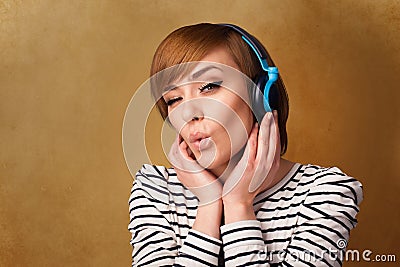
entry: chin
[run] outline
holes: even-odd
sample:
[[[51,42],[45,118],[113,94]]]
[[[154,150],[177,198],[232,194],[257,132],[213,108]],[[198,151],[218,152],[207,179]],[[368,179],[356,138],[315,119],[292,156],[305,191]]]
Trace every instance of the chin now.
[[[221,149],[215,148],[217,149],[209,149],[202,152],[198,151],[196,151],[195,156],[196,160],[199,164],[201,166],[206,169],[213,171],[214,173],[218,173],[225,169],[229,164],[232,160],[232,164],[236,163],[235,159],[236,155],[231,155],[231,150],[229,149],[224,149],[225,147]],[[234,150],[239,150],[239,152],[242,151],[239,147]]]
[[[218,176],[219,176],[229,163],[230,158],[225,156],[219,155],[217,154],[214,158],[210,159],[211,158],[200,158],[197,160],[200,165],[205,168],[211,171]]]

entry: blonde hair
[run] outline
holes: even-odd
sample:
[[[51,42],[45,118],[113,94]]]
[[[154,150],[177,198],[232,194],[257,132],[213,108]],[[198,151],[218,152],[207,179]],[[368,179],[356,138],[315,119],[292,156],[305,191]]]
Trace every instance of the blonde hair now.
[[[208,52],[217,47],[225,47],[230,54],[242,73],[246,75],[253,81],[261,71],[261,66],[255,54],[236,31],[228,27],[222,25],[207,23],[201,23],[182,27],[169,34],[161,43],[158,47],[154,55],[150,72],[151,77],[161,71],[173,66],[184,63],[195,61],[200,61]],[[276,84],[279,94],[276,103],[272,103],[272,108],[278,111],[280,137],[281,143],[281,156],[287,151],[287,138],[286,125],[289,109],[288,96],[283,82],[279,74]],[[168,107],[161,95],[161,88],[156,86],[151,86],[152,95],[156,100],[156,105],[160,113],[164,120],[168,117]],[[268,54],[268,62],[269,66],[276,66]]]

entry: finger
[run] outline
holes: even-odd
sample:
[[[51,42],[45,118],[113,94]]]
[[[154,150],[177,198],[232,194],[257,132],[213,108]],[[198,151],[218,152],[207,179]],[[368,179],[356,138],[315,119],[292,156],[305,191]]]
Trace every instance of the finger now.
[[[274,118],[276,130],[276,148],[275,159],[275,163],[279,163],[281,154],[281,150],[280,133],[279,128],[278,113],[275,109],[274,112]]]
[[[172,144],[169,152],[169,155],[174,156],[176,156],[179,142],[178,143],[179,137],[179,136],[178,134],[175,138],[175,140]]]
[[[277,125],[278,123],[278,111],[277,110],[273,110],[273,113],[274,119],[276,123]]]
[[[195,158],[192,157],[193,152],[191,150],[186,142],[187,141],[182,141],[182,142],[179,146],[181,153],[184,159],[190,162],[195,162]]]
[[[170,154],[174,156],[177,156],[178,149],[179,139],[179,134],[178,134],[175,139],[175,140],[172,144],[170,150]]]
[[[249,158],[250,158],[249,156],[250,154],[254,155],[254,146],[258,145],[257,144],[257,142],[255,141],[257,137],[258,127],[256,122],[250,132],[249,138],[247,140],[246,146],[243,152],[243,155],[238,164],[246,164]]]
[[[176,142],[174,142],[171,146],[170,150],[168,154],[168,159],[173,166],[175,166],[179,165],[178,158],[178,146]]]
[[[275,156],[276,152],[277,138],[277,127],[274,120],[271,120],[270,129],[270,135],[267,154],[267,161],[271,166]]]
[[[187,147],[188,147],[186,142],[184,141],[182,141],[179,145],[179,147],[183,157],[185,158],[189,158],[188,152],[187,151]]]
[[[224,191],[224,195],[230,192],[238,183],[242,179],[247,168],[254,168],[254,160],[257,143],[258,122],[252,127],[252,129],[244,151],[242,157],[236,165],[226,181],[225,181],[223,189]]]
[[[277,157],[280,158],[281,148],[280,138],[279,123],[278,114],[277,110],[274,110],[273,113],[274,124],[275,128],[275,132],[274,134],[276,139],[275,144],[275,148]]]
[[[274,157],[275,151],[275,141],[276,137],[274,133],[274,122],[272,113],[268,112],[263,119],[260,131],[258,142],[258,147],[256,160],[257,164],[255,172],[248,189],[251,193],[257,190],[263,183],[267,177],[272,165],[274,161]]]
[[[191,160],[196,160],[196,159],[193,152],[192,151],[188,145],[186,141],[182,140],[182,142],[180,146],[181,146],[181,148],[185,153],[184,152],[185,157],[187,157]]]
[[[271,128],[271,122],[273,122],[272,114],[271,112],[267,112],[263,118],[263,119],[261,123],[260,130],[258,138],[258,144],[257,155],[256,157],[258,161],[261,161],[261,159],[265,158],[267,152],[266,151],[269,143]]]
[[[257,143],[257,137],[259,133],[259,124],[257,123],[255,123],[251,132],[248,140],[249,152],[249,158],[250,160],[254,160],[256,156],[257,148],[258,144]]]
[[[268,173],[267,179],[271,182],[273,181],[274,177],[278,170],[280,165],[280,153],[281,149],[280,142],[280,137],[277,116],[274,116],[275,118],[273,126],[273,131],[272,135],[275,136],[275,141],[270,145],[274,145],[274,152],[271,148],[271,150],[268,156],[269,159],[272,163]],[[276,115],[278,114],[273,114]]]
[[[268,176],[271,172],[272,166],[273,168],[274,163],[276,163],[277,155],[277,138],[278,128],[276,122],[275,124],[275,120],[271,120],[271,132],[268,146],[268,150],[266,154],[266,160],[265,173],[265,177],[269,177]],[[279,159],[279,154],[278,157]]]
[[[268,174],[274,161],[276,152],[276,136],[277,128],[273,117],[271,113],[270,126],[269,124],[270,133],[267,145],[266,146],[265,155],[263,156],[266,160],[266,163],[263,171],[266,178]]]
[[[171,147],[170,151],[168,155],[168,159],[175,169],[180,169],[184,171],[187,170],[187,163],[180,148],[180,144],[179,143],[181,139],[181,137],[178,133],[175,139],[175,140],[175,141],[171,146]]]

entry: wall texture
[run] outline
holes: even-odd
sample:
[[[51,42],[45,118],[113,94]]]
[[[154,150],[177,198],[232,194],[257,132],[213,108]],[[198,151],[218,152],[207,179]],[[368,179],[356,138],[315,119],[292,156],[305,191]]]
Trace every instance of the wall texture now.
[[[152,55],[159,42],[171,31],[180,26],[203,21],[237,23],[252,32],[268,47],[285,80],[290,97],[289,146],[286,156],[290,160],[329,166],[335,165],[363,182],[365,195],[357,228],[352,232],[349,249],[370,249],[376,254],[396,254],[399,262],[400,179],[395,169],[400,163],[399,87],[400,79],[400,1],[260,1],[162,1],[94,0],[90,1],[0,0],[0,259],[0,266],[130,266],[129,233],[126,229],[129,221],[127,201],[133,179],[125,165],[121,143],[122,122],[125,110],[134,92],[147,78]],[[164,164],[157,142],[148,143],[153,163]],[[146,155],[137,155],[138,166],[148,161]],[[362,266],[366,263],[346,262],[345,266]]]

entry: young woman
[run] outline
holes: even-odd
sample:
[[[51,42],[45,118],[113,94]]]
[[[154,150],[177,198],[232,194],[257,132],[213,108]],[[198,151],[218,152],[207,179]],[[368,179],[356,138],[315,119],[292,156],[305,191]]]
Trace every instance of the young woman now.
[[[130,224],[133,266],[341,266],[350,231],[357,224],[356,217],[362,197],[362,186],[356,179],[347,176],[337,168],[325,168],[315,165],[294,163],[282,158],[287,148],[286,122],[288,115],[288,99],[283,82],[265,48],[252,36],[237,26],[204,23],[180,28],[171,33],[159,46],[154,56],[151,69],[152,81],[152,92],[161,115],[175,128],[178,134],[169,154],[172,168],[145,164],[137,173],[130,196]]]

